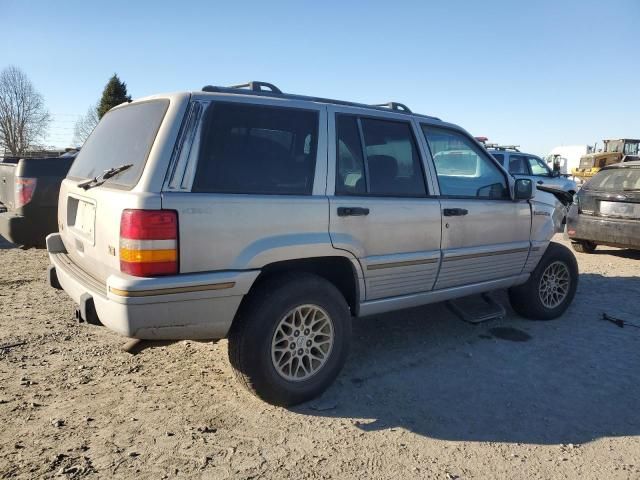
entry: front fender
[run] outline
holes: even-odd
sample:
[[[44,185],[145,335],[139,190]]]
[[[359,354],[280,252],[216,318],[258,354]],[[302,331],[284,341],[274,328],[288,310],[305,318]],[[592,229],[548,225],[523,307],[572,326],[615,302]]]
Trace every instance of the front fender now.
[[[561,233],[564,229],[564,220],[567,213],[567,208],[553,194],[538,190],[534,199],[530,200],[532,215],[531,242],[548,242],[557,233]]]

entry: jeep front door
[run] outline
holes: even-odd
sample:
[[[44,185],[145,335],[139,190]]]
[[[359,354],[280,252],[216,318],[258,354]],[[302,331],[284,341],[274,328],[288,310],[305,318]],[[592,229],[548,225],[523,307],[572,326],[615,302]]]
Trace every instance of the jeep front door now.
[[[527,201],[515,202],[511,200],[505,171],[465,133],[456,129],[427,125],[422,127],[434,164],[439,187],[443,219],[442,240],[443,261],[435,286],[435,290],[502,279],[519,275],[522,271],[528,255],[530,246],[531,212]]]

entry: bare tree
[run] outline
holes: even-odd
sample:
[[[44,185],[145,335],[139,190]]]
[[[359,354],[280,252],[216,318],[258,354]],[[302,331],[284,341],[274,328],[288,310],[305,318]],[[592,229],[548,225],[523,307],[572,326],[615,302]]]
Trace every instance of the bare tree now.
[[[9,151],[13,155],[20,155],[44,140],[51,117],[44,104],[44,100],[41,94],[36,91],[33,85],[24,73],[15,66],[9,66],[0,73],[0,146]]]
[[[73,144],[80,146],[83,144],[99,122],[97,107],[93,106],[89,107],[85,115],[81,116],[76,122],[74,128]]]

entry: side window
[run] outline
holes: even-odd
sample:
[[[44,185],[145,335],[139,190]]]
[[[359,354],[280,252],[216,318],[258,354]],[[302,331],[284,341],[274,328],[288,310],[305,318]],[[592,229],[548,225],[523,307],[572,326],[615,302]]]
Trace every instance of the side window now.
[[[528,175],[530,174],[527,164],[527,158],[524,156],[511,154],[509,157],[509,163],[508,170],[511,174]]]
[[[266,106],[216,102],[209,105],[204,115],[199,142],[198,162],[192,192],[263,194],[287,194],[310,195],[313,187],[317,146],[318,124],[318,113],[310,111]]]
[[[506,180],[500,168],[467,137],[461,133],[452,130],[422,125],[422,128],[430,148],[434,162],[439,183],[441,194],[447,196],[475,197],[495,199],[509,198]]]
[[[504,154],[491,153],[494,158],[502,165],[504,165]]]
[[[426,197],[426,187],[421,162],[410,124],[402,122],[338,115],[336,119],[337,137],[337,161],[336,194],[353,194],[381,196]]]
[[[549,172],[548,168],[544,162],[540,159],[536,157],[528,157],[528,160],[532,174],[532,175],[543,176],[549,176]]]
[[[358,125],[356,117],[340,115],[336,117],[337,141],[337,145],[336,194],[354,195],[365,194],[367,191],[363,157],[362,148]]]

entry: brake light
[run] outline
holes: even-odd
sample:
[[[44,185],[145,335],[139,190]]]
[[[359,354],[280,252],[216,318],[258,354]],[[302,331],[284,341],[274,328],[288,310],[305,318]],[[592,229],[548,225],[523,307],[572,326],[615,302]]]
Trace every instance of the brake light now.
[[[37,183],[37,179],[35,178],[15,177],[15,209],[20,208],[31,202]]]
[[[121,214],[120,233],[120,246],[119,250],[120,262],[120,270],[124,273],[136,276],[153,276],[178,274],[178,219],[177,212],[172,210],[141,210],[127,209]]]

